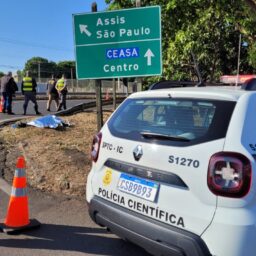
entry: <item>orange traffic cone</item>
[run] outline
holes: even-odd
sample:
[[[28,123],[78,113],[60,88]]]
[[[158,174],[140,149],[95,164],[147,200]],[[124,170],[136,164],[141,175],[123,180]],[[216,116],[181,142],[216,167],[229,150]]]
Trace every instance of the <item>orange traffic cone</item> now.
[[[12,189],[6,218],[3,224],[1,222],[0,227],[3,232],[10,234],[20,232],[20,231],[39,227],[40,223],[35,219],[29,220],[29,216],[28,201],[26,184],[25,165],[25,161],[23,156],[18,158],[15,171]]]
[[[4,112],[3,111],[3,97],[1,97],[0,100],[0,113]]]

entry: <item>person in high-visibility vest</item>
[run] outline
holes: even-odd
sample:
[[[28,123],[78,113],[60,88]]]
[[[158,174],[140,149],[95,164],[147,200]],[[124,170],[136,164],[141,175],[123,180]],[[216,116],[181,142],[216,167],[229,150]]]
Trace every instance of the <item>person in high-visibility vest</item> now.
[[[63,74],[61,78],[57,81],[56,86],[56,88],[59,94],[60,99],[60,103],[58,107],[57,111],[60,111],[62,108],[63,107],[65,111],[66,107],[66,96],[68,91],[67,88],[67,80],[65,78],[65,74]]]
[[[24,77],[23,78],[21,85],[21,89],[22,93],[24,96],[24,103],[23,105],[24,113],[22,114],[26,115],[27,108],[29,101],[32,101],[34,104],[34,108],[37,115],[38,115],[42,114],[38,111],[38,106],[36,98],[36,92],[37,84],[34,78],[31,77],[29,71],[26,71],[26,76]]]

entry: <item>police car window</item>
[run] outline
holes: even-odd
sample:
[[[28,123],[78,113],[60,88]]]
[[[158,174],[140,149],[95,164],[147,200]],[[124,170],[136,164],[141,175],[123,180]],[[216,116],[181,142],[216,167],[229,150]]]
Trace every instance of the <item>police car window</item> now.
[[[200,100],[192,99],[145,99],[135,100],[129,99],[122,105],[109,121],[108,125],[111,133],[116,136],[128,139],[147,140],[141,136],[141,133],[152,133],[165,136],[174,137],[179,136],[188,140],[191,144],[218,138],[225,136],[228,124],[235,105],[235,102],[221,101]],[[159,135],[158,143],[172,143],[161,140]],[[221,126],[222,130],[215,128]]]

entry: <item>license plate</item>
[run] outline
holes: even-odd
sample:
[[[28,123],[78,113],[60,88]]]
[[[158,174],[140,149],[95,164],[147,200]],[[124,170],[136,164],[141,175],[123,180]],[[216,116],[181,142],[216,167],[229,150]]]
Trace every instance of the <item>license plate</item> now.
[[[142,198],[152,202],[155,201],[155,200],[159,186],[159,184],[151,181],[129,175],[122,173],[120,176],[117,188],[121,191],[134,195],[134,196]]]

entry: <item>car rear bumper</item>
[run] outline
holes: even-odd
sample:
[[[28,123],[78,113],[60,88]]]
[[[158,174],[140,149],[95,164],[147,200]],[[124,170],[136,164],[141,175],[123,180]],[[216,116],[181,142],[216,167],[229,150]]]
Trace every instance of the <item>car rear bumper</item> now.
[[[106,227],[110,229],[110,231],[122,238],[130,241],[140,246],[152,254],[157,255],[186,256],[211,256],[209,250],[203,240],[197,235],[187,231],[164,224],[139,214],[130,211],[110,202],[95,196],[91,201],[89,205],[89,212],[92,219],[98,224]]]

